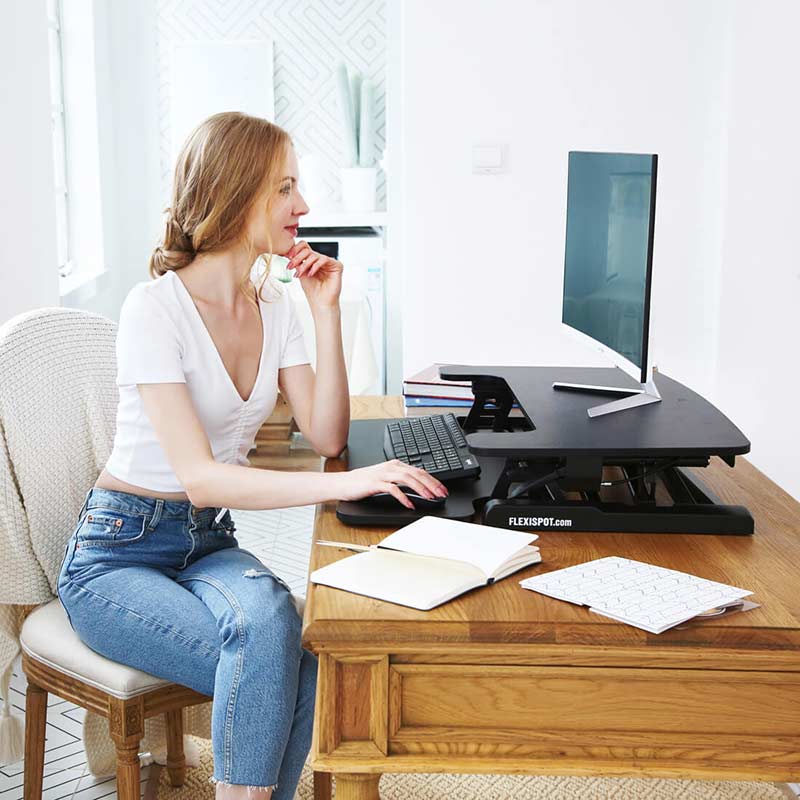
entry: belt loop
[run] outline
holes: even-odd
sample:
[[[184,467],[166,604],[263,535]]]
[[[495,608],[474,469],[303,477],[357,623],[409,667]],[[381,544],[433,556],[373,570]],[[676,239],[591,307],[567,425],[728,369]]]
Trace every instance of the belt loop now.
[[[154,512],[149,524],[148,523],[147,529],[151,531],[155,529],[158,525],[160,521],[161,516],[164,505],[164,500],[157,497]]]
[[[86,494],[84,502],[79,513],[78,518],[80,521],[87,510],[90,497],[93,490],[93,487],[88,490]]]

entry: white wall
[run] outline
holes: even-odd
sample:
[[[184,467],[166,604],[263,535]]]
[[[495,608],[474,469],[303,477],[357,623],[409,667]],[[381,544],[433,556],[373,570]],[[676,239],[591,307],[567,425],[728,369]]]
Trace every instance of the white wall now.
[[[155,0],[137,0],[136,3],[97,3],[98,23],[105,26],[105,37],[98,29],[97,38],[99,71],[106,80],[99,88],[100,96],[107,101],[101,121],[101,159],[104,196],[104,209],[109,215],[108,223],[104,225],[108,247],[109,269],[115,282],[113,318],[117,319],[119,307],[133,284],[149,279],[148,266],[150,256],[158,239],[163,233],[162,213],[164,206],[159,192],[156,18]]]
[[[717,34],[717,3],[673,2],[505,2],[465,6],[456,0],[404,2],[406,35],[403,110],[404,171],[400,191],[408,209],[404,222],[404,371],[417,369],[433,361],[530,363],[601,363],[560,334],[560,326],[568,150],[579,149],[660,153],[659,187],[654,274],[654,338],[656,360],[662,370],[704,391],[711,388],[709,365],[713,360],[713,323],[708,311],[715,299],[715,265],[719,252],[717,224],[698,224],[718,203],[716,185],[721,155],[708,141],[717,116],[707,99],[717,91],[724,39]],[[475,176],[471,170],[471,146],[494,142],[505,146],[509,168],[500,176]]]
[[[3,187],[0,198],[0,324],[20,312],[47,305],[58,306],[58,284],[54,180],[50,110],[50,91],[46,9],[45,0],[32,0],[28,2],[4,4],[4,18],[0,30],[0,95],[2,99],[2,124],[0,128],[0,171]]]
[[[434,362],[530,364],[600,364],[599,359],[560,332],[568,150],[579,149],[659,153],[659,179],[654,264],[652,343],[658,368],[718,403],[753,441],[753,461],[800,497],[800,489],[768,442],[785,435],[792,421],[788,407],[779,415],[751,389],[732,403],[726,399],[754,363],[758,372],[777,374],[763,351],[771,349],[776,363],[791,356],[790,342],[797,342],[797,324],[759,326],[750,307],[752,260],[766,254],[762,240],[784,221],[786,230],[768,249],[773,264],[782,263],[782,285],[796,285],[788,220],[779,221],[771,197],[789,213],[792,182],[783,165],[791,156],[790,135],[766,182],[750,180],[772,148],[756,148],[756,140],[772,132],[762,113],[784,125],[790,117],[797,142],[797,110],[788,111],[791,76],[798,71],[789,46],[798,11],[787,1],[744,11],[729,2],[682,0],[540,1],[502,0],[493,4],[407,0],[402,5],[402,43],[389,80],[402,63],[402,78],[389,84],[403,108],[398,142],[388,142],[402,154],[390,242],[402,239],[404,375]],[[476,177],[470,169],[473,144],[503,144],[509,162],[504,175]],[[769,79],[785,98],[778,113],[770,90],[753,102]],[[776,27],[787,41],[761,63]],[[765,197],[756,219],[770,230],[752,231],[752,205]],[[771,282],[755,293],[768,316]],[[751,75],[741,88],[735,82],[742,71]],[[743,351],[736,338],[750,342]]]
[[[404,124],[405,113],[404,108],[405,97],[404,78],[406,73],[405,54],[408,44],[406,39],[404,6],[400,0],[390,0],[387,5],[387,81],[386,114],[387,134],[386,148],[387,190],[387,211],[391,223],[386,230],[387,254],[384,276],[385,301],[385,369],[387,394],[400,395],[402,381],[405,374],[403,362],[403,314],[400,300],[404,295],[404,284],[406,259],[405,242],[405,219],[406,209],[404,180],[406,130]]]
[[[800,329],[800,256],[798,250],[800,163],[797,154],[800,137],[800,105],[797,100],[797,77],[800,73],[800,57],[795,38],[800,26],[800,6],[793,0],[775,0],[757,5],[738,0],[733,16],[730,106],[720,302],[716,402],[752,440],[752,461],[795,497],[800,499],[800,420],[798,416]]]

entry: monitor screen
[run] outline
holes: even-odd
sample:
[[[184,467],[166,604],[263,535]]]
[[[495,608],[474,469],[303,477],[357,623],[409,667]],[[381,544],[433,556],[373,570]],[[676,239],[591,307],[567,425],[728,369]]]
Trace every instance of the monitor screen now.
[[[657,155],[569,152],[566,241],[562,320],[566,324],[606,346],[641,369],[641,382],[646,383],[647,347],[657,160]]]

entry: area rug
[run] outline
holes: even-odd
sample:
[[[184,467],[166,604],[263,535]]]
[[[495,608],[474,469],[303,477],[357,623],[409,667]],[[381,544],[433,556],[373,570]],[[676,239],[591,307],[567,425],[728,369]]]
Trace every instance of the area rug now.
[[[386,774],[381,777],[380,792],[382,800],[523,800],[784,800],[795,797],[784,784],[723,781],[718,782],[657,779],[628,779],[522,776],[425,774]],[[215,788],[207,781],[214,767],[210,741],[193,737],[197,743],[200,761],[198,767],[188,769],[185,785],[176,789],[170,786],[166,769],[155,764],[150,767],[150,774],[144,800],[214,800]],[[313,800],[312,772],[306,766],[296,796],[296,800]]]

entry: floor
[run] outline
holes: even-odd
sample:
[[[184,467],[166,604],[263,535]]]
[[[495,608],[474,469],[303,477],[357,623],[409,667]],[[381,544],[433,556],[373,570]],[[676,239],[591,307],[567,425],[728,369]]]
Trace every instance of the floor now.
[[[254,553],[286,581],[297,594],[305,594],[314,510],[312,506],[269,511],[233,512],[239,544]],[[116,782],[114,778],[97,779],[86,773],[81,738],[81,724],[85,710],[51,695],[48,704],[48,713],[43,800],[116,800]],[[23,761],[0,768],[0,800],[23,800]],[[16,714],[24,714],[26,681],[20,669],[15,669],[11,684],[12,703]],[[149,766],[142,769],[142,792],[146,788]],[[795,794],[800,798],[800,784],[791,784]]]
[[[232,512],[236,526],[236,535],[241,547],[254,553],[287,582],[295,593],[305,595],[310,545],[314,516],[314,506],[268,511]],[[85,773],[81,729],[84,710],[50,694],[48,707],[43,800],[97,800],[101,798],[114,800],[116,796],[116,778],[97,779]],[[0,768],[0,800],[23,800],[23,761]],[[24,715],[26,680],[18,664],[12,678],[10,690],[14,713]],[[142,769],[142,792],[146,786],[149,766]]]

